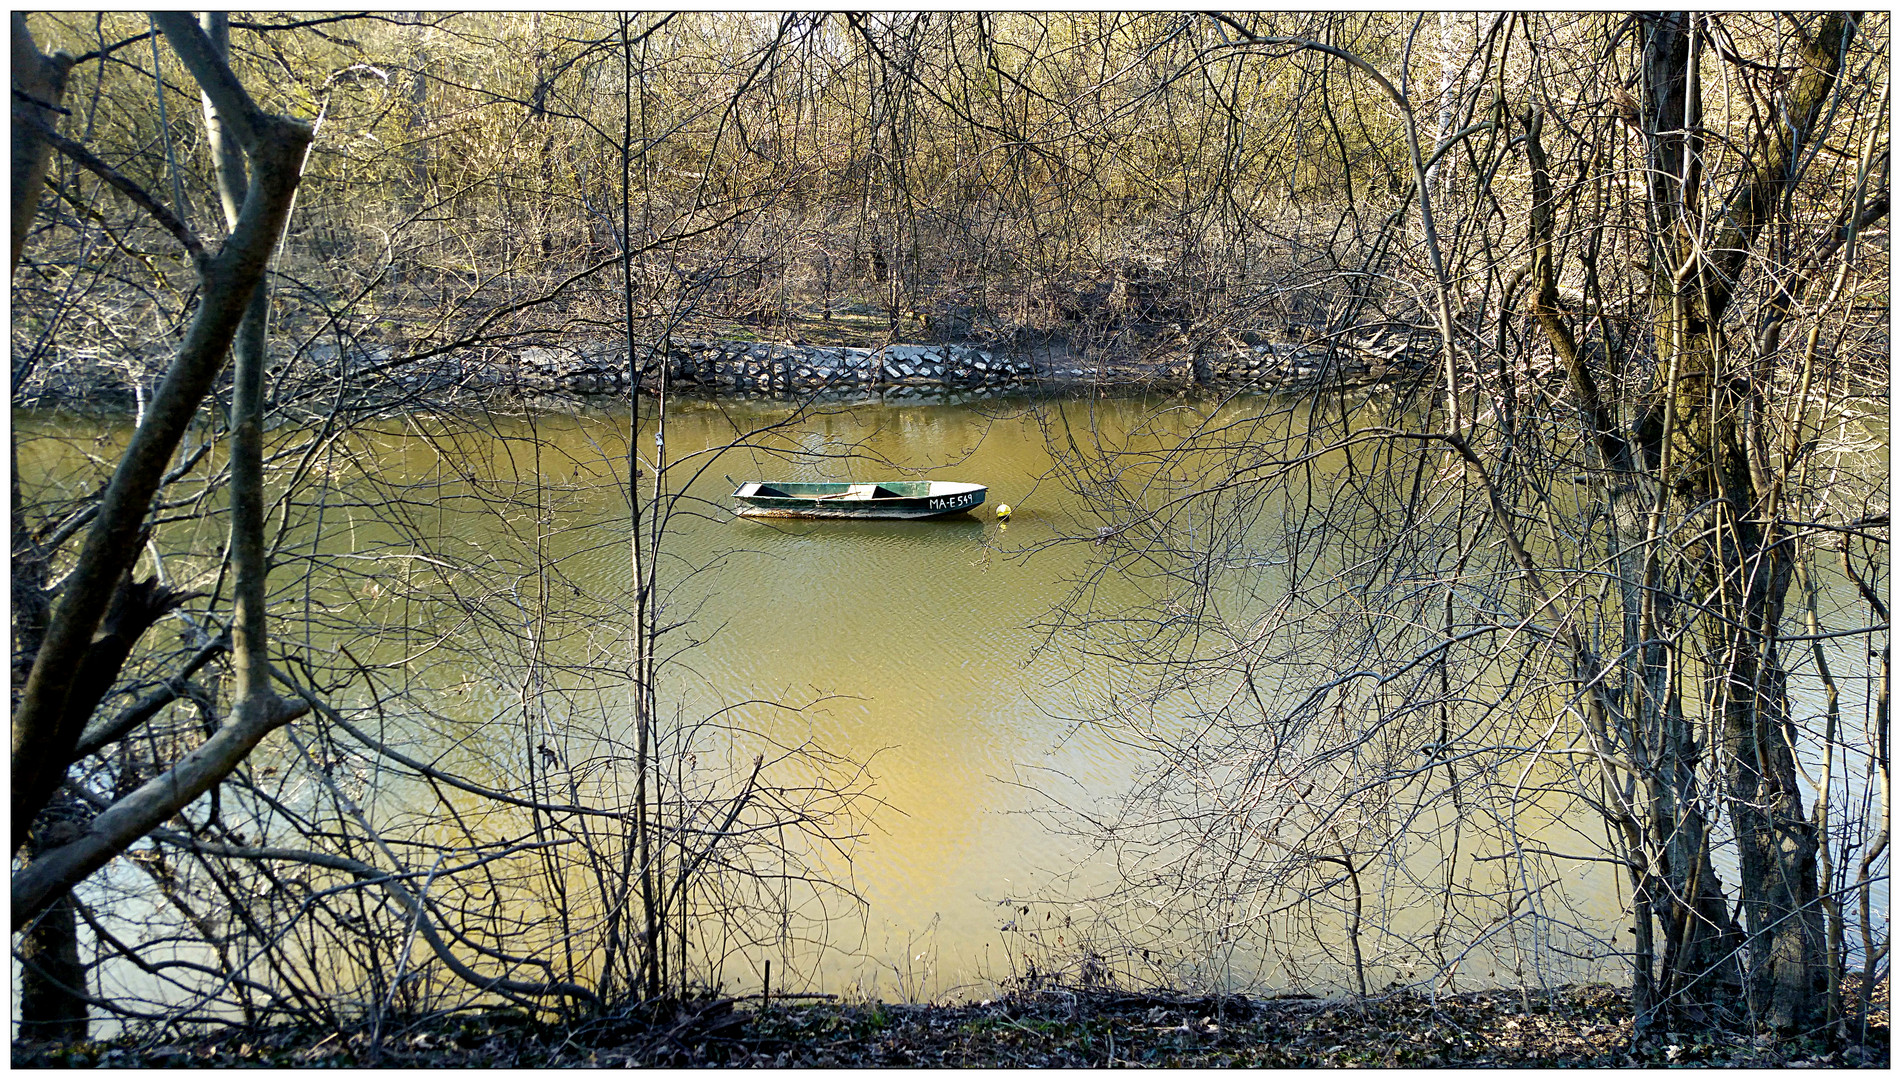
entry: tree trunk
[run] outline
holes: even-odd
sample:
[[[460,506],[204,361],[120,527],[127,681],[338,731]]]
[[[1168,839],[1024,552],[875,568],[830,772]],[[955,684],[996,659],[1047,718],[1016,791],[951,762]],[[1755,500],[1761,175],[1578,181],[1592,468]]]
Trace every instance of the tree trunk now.
[[[50,166],[52,146],[25,118],[34,116],[48,125],[57,125],[57,109],[63,100],[66,78],[74,60],[62,50],[49,57],[41,54],[34,43],[22,12],[14,11],[11,17],[12,107],[11,225],[12,239],[10,268],[18,266]]]
[[[1543,112],[1534,105],[1522,118],[1532,197],[1530,216],[1532,310],[1565,371],[1587,425],[1593,466],[1601,471],[1603,496],[1610,507],[1610,554],[1622,583],[1620,603],[1626,641],[1646,643],[1625,660],[1615,735],[1615,747],[1637,770],[1632,789],[1641,820],[1621,823],[1633,889],[1633,1007],[1640,1030],[1657,1017],[1695,1008],[1705,1012],[1734,999],[1741,986],[1734,922],[1710,860],[1709,831],[1697,782],[1697,752],[1693,731],[1672,688],[1670,658],[1660,627],[1669,621],[1665,569],[1659,565],[1656,508],[1657,477],[1644,475],[1642,461],[1628,444],[1560,304],[1554,253],[1555,217],[1549,167],[1541,139]],[[1662,949],[1659,957],[1652,917],[1663,925]]]
[[[31,117],[56,126],[72,57],[62,51],[49,58],[38,51],[21,11],[11,14],[12,91],[11,242],[10,268],[17,269],[50,167],[53,146],[27,119]],[[88,1009],[82,997],[86,971],[79,958],[77,921],[71,898],[66,896],[42,913],[21,938],[17,954],[20,964],[19,1037],[75,1042],[88,1036]],[[47,568],[43,553],[27,532],[21,515],[17,445],[10,491],[13,511],[11,594],[13,603],[14,655],[12,687],[16,702],[44,634],[49,604],[46,590]],[[42,841],[33,844],[33,853],[47,845]]]
[[[1683,580],[1696,586],[1708,708],[1723,752],[1727,800],[1738,845],[1739,889],[1745,923],[1748,1003],[1757,1022],[1782,1031],[1807,1029],[1825,1006],[1824,947],[1816,870],[1817,839],[1798,788],[1784,678],[1773,646],[1791,576],[1789,549],[1763,521],[1766,496],[1756,479],[1764,448],[1751,445],[1743,419],[1764,407],[1762,380],[1728,351],[1721,328],[1732,291],[1757,234],[1768,224],[1793,180],[1799,151],[1813,137],[1856,20],[1831,12],[1798,52],[1800,67],[1780,95],[1778,118],[1765,124],[1751,148],[1754,166],[1724,204],[1715,236],[1695,234],[1692,224],[1704,218],[1699,63],[1700,29],[1690,15],[1674,14],[1647,18],[1644,38],[1645,120],[1650,158],[1653,299],[1662,382],[1653,409],[1660,415],[1654,449],[1678,512],[1692,525],[1682,556]]]
[[[232,343],[233,377],[230,431],[232,518],[230,552],[233,574],[234,619],[232,633],[236,708],[267,713],[282,708],[270,685],[266,617],[268,570],[264,526],[262,420],[266,333],[269,305],[268,282],[260,275]],[[209,91],[202,94],[208,141],[216,166],[217,183],[228,226],[235,230],[248,189],[244,153],[226,129],[217,100]],[[221,63],[229,61],[229,33],[226,13],[209,11],[200,16],[201,27]]]
[[[184,431],[192,424],[253,304],[290,209],[312,133],[309,125],[261,112],[198,25],[180,12],[160,12],[153,16],[202,89],[216,102],[220,121],[243,146],[252,174],[230,233],[216,254],[199,259],[201,300],[180,348],[108,484],[78,559],[67,577],[14,713],[12,726],[13,830],[15,850],[70,764],[89,711],[74,708],[93,639],[140,552],[148,510]],[[262,639],[262,575],[237,552],[240,593],[250,589],[253,601],[240,601],[238,622],[251,630],[253,647],[238,657],[240,701],[234,720],[167,772],[103,811],[83,836],[39,855],[12,876],[16,928],[131,843],[227,775],[265,734],[295,714],[269,693]]]
[[[23,1040],[42,1040],[72,1043],[87,1040],[89,1024],[88,1006],[83,997],[86,971],[79,957],[77,923],[73,899],[69,893],[56,901],[39,916],[21,936],[17,957],[20,964],[19,1037]]]
[[[77,1043],[88,1038],[89,1016],[85,999],[86,969],[80,959],[76,911],[73,898],[66,894],[50,905],[26,928],[19,941],[17,956],[20,964],[19,1031],[20,1038]],[[36,826],[28,848],[33,856],[72,840],[81,830],[67,811],[74,809],[69,802],[66,807],[52,807]]]

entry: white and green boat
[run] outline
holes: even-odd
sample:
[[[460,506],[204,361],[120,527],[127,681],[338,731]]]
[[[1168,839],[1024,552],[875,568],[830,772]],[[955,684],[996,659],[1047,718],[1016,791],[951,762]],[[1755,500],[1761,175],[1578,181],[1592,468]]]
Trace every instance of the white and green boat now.
[[[942,481],[822,482],[781,482],[749,481],[739,485],[733,496],[739,504],[735,513],[742,517],[801,517],[905,520],[937,517],[969,512],[983,503],[988,489],[982,484]]]

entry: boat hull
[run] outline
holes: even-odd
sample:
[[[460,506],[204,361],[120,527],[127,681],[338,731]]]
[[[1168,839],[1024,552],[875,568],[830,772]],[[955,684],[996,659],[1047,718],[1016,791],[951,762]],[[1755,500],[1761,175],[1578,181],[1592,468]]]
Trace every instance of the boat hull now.
[[[916,520],[968,513],[983,503],[988,489],[983,485],[942,481],[892,481],[872,483],[754,482],[743,483],[733,494],[739,505],[734,512],[741,517],[794,517],[887,520]]]

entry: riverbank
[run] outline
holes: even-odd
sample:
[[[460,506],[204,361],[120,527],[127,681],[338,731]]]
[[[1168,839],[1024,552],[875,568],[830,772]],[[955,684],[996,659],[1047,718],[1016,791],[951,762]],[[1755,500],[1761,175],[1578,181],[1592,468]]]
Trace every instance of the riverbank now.
[[[1410,992],[1358,1001],[1307,998],[1203,998],[1106,990],[1043,989],[958,1005],[917,1005],[706,1001],[568,1025],[539,1025],[510,1012],[384,1024],[380,1037],[286,1028],[264,1033],[233,1031],[194,1039],[37,1048],[15,1044],[14,1067],[357,1067],[398,1068],[696,1066],[799,1068],[880,1067],[1750,1067],[1886,1068],[1890,1059],[1886,985],[1878,986],[1869,1046],[1830,1047],[1821,1039],[1770,1040],[1704,1023],[1632,1039],[1627,994],[1601,984],[1546,991],[1489,990],[1430,998]]]
[[[1281,391],[1360,386],[1427,372],[1434,340],[1428,329],[1391,322],[1332,335],[1302,332],[1283,341],[1248,332],[1191,340],[1179,334],[1134,338],[1104,347],[1082,347],[1058,337],[1039,342],[843,343],[686,336],[638,346],[630,362],[626,340],[609,335],[528,335],[504,342],[438,350],[423,343],[305,342],[275,370],[279,398],[328,397],[337,385],[354,383],[373,397],[453,399],[461,395],[593,396],[625,394],[636,371],[647,394],[658,391],[662,369],[672,390],[722,395],[790,397],[1065,391],[1081,387],[1178,390],[1201,387]],[[154,393],[168,358],[155,353],[136,363],[80,354],[40,368],[16,397],[16,406],[134,405]]]
[[[715,392],[799,393],[920,387],[972,390],[1006,387],[1252,385],[1264,389],[1294,389],[1323,384],[1358,385],[1425,369],[1430,357],[1430,335],[1415,326],[1383,325],[1327,338],[1281,341],[1223,335],[1218,341],[1152,343],[1144,349],[1080,350],[1066,343],[1000,348],[971,343],[893,344],[871,347],[740,340],[686,339],[661,343],[629,362],[625,344],[617,341],[586,341],[494,352],[456,374],[484,373],[490,385],[585,393],[625,392],[632,367],[655,373],[663,363],[671,386]],[[659,383],[650,373],[649,390]]]

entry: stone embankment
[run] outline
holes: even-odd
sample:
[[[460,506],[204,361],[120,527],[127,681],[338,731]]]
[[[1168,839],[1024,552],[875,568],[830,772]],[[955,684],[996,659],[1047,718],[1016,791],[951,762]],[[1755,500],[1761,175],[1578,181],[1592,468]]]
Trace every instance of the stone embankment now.
[[[817,391],[923,387],[971,390],[1092,383],[1102,384],[1257,385],[1265,389],[1296,389],[1324,382],[1348,385],[1378,381],[1423,368],[1437,339],[1417,328],[1395,324],[1353,334],[1298,342],[1228,340],[1169,350],[1151,358],[1102,363],[1053,348],[1013,353],[967,345],[891,345],[876,349],[737,341],[681,340],[665,352],[671,386],[718,392],[797,394]],[[487,365],[490,383],[586,394],[625,392],[629,375],[624,346],[599,344],[576,347],[527,347],[495,357]]]
[[[1275,391],[1366,384],[1419,371],[1427,364],[1437,342],[1431,331],[1396,323],[1296,342],[1270,341],[1251,335],[1153,342],[1113,359],[1061,345],[993,349],[972,344],[896,344],[875,348],[689,339],[673,342],[663,353],[673,389],[725,394],[804,396],[817,393],[876,393],[887,397],[928,396],[943,390],[983,394],[1072,386],[1225,387]],[[602,338],[556,345],[484,346],[457,350],[406,362],[399,347],[360,344],[339,355],[335,344],[312,343],[281,366],[278,377],[289,382],[326,382],[343,375],[402,393],[520,392],[602,395],[627,393],[629,370],[625,342]],[[144,399],[156,385],[169,357],[119,358],[114,362],[78,354],[41,364],[15,404]]]
[[[1347,385],[1370,383],[1425,369],[1439,344],[1435,330],[1396,323],[1361,328],[1330,337],[1311,336],[1300,342],[1250,341],[1234,339],[1195,351],[1193,361],[1194,381],[1205,384],[1259,383],[1268,388],[1297,389],[1324,383]]]
[[[685,340],[665,351],[669,380],[675,388],[783,393],[896,386],[925,386],[970,389],[997,387],[1037,380],[1036,364],[1026,358],[1011,358],[966,345],[892,345],[879,349],[811,346],[757,342]],[[625,349],[606,346],[574,348],[531,347],[517,351],[509,367],[523,385],[581,393],[607,393],[626,390],[629,375]]]

